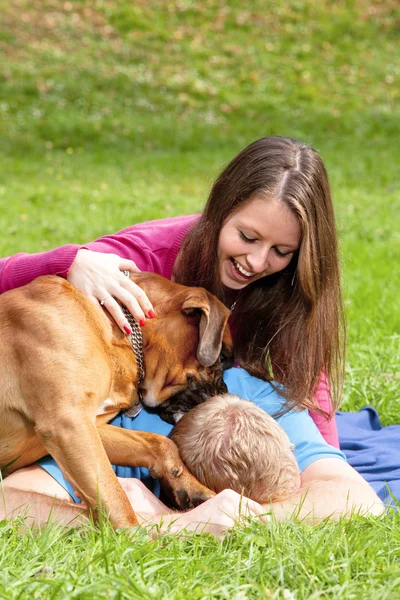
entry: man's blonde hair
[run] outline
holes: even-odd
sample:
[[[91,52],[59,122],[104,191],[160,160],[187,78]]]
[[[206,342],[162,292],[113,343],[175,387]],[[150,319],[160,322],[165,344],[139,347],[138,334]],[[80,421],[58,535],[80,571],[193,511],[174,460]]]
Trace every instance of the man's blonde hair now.
[[[287,497],[298,490],[300,485],[300,474],[290,441],[283,429],[271,416],[251,402],[229,394],[215,396],[186,413],[177,423],[170,435],[179,448],[180,454],[189,469],[201,483],[218,493],[224,489],[230,488],[260,503],[273,502]]]

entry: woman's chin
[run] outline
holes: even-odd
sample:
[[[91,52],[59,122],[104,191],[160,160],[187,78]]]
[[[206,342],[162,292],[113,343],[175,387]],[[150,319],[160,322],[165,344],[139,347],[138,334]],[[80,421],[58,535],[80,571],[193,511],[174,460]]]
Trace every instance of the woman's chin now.
[[[238,282],[229,278],[222,278],[221,282],[224,287],[229,290],[233,290],[238,291],[246,287],[250,282]]]

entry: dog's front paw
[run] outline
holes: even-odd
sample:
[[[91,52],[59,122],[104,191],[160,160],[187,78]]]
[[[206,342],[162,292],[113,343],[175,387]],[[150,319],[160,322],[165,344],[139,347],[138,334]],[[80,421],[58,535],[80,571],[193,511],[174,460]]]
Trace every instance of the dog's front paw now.
[[[182,474],[183,470],[183,464],[175,466],[174,466],[169,469],[168,478],[169,480],[169,477],[176,478],[180,476]],[[156,467],[153,467],[149,468],[149,473],[153,479],[164,478],[162,472],[158,471]]]
[[[215,493],[203,485],[184,467],[182,473],[178,476],[161,477],[160,482],[164,493],[175,506],[182,510],[187,510],[195,507],[203,503],[216,495]]]
[[[198,506],[213,497],[216,494],[205,487],[206,491],[200,490],[190,496],[186,490],[180,489],[176,490],[175,495],[176,502],[178,506],[181,510],[187,510]]]

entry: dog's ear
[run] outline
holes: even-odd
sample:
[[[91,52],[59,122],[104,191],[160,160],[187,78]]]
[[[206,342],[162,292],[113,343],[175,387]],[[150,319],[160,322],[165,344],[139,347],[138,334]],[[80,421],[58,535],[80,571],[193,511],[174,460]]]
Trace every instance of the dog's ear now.
[[[216,298],[204,290],[198,289],[185,299],[182,306],[182,312],[187,315],[191,316],[200,313],[199,330],[199,342],[196,354],[197,358],[202,365],[207,367],[212,365],[218,360],[221,350],[224,331],[228,320],[229,312],[227,308]]]

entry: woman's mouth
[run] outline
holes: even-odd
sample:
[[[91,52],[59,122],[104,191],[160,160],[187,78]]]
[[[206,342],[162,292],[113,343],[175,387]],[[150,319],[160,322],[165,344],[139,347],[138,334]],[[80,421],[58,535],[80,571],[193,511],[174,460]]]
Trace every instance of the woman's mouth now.
[[[241,281],[246,281],[246,282],[254,276],[254,273],[248,271],[239,263],[233,258],[231,256],[230,261],[231,267],[231,271],[234,275],[234,279]]]

